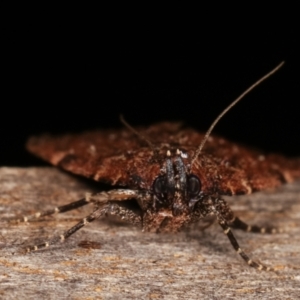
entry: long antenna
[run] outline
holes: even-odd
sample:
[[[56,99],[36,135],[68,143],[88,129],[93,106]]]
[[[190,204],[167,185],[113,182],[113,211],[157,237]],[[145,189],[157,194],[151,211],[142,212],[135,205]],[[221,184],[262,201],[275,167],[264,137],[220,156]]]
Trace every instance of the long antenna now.
[[[127,122],[124,118],[122,114],[120,116],[120,121],[133,133],[140,139],[148,144],[150,148],[154,151],[155,148],[151,141],[144,136],[140,133],[138,132],[128,123]]]
[[[246,95],[251,91],[258,85],[272,75],[282,67],[284,63],[284,61],[277,66],[272,70],[252,85],[235,100],[227,107],[221,112],[221,113],[215,120],[209,128],[204,137],[193,158],[191,162],[191,166],[193,165],[195,161],[198,157],[201,152],[211,133],[215,126],[224,115],[234,106]]]

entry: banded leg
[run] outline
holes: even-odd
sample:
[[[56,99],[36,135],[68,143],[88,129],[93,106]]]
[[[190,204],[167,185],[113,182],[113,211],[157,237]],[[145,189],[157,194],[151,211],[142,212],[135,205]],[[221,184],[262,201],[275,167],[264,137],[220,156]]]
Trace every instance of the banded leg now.
[[[269,267],[267,267],[252,260],[240,247],[227,222],[223,220],[219,220],[219,223],[222,228],[223,228],[224,234],[226,234],[233,247],[240,256],[245,260],[248,265],[255,268],[259,270],[270,271],[274,271],[274,269]]]
[[[43,212],[38,212],[30,216],[24,216],[20,219],[13,219],[9,221],[14,222],[20,223],[23,222],[29,222],[43,217],[48,216],[59,213],[62,213],[79,208],[85,205],[89,204],[89,200],[88,202],[86,197],[76,201],[75,201],[65,205],[56,207],[53,209],[48,210]]]
[[[142,219],[141,215],[126,207],[120,203],[114,201],[103,205],[95,210],[95,211],[83,219],[74,226],[61,235],[53,238],[48,241],[35,245],[27,247],[26,250],[27,253],[48,247],[51,245],[59,243],[64,241],[73,234],[87,224],[92,222],[102,216],[107,215],[113,215],[120,216],[121,219],[129,222],[135,225],[142,224]]]
[[[259,233],[263,234],[267,233],[268,234],[281,233],[282,231],[282,229],[273,227],[262,227],[255,225],[252,226],[247,224],[241,220],[237,217],[235,217],[233,221],[230,222],[230,226],[237,229],[240,229],[247,232]]]
[[[223,199],[217,198],[218,199],[214,199],[215,206],[218,213],[221,213],[222,217],[230,224],[230,227],[243,230],[247,232],[259,233],[263,234],[266,233],[270,234],[283,232],[281,231],[283,230],[273,227],[262,227],[255,225],[252,226],[247,224],[241,220],[237,217],[234,216],[234,214],[227,203]]]
[[[105,213],[103,209],[98,209],[85,218],[84,218],[74,226],[72,227],[63,234],[59,236],[53,238],[48,241],[41,243],[40,244],[27,247],[26,250],[27,253],[38,250],[40,249],[49,247],[51,245],[55,244],[59,242],[62,242],[73,234],[87,224],[90,223],[101,216]]]
[[[248,265],[259,270],[274,271],[274,269],[263,265],[252,260],[240,247],[233,233],[232,232],[229,224],[233,223],[234,224],[244,224],[245,226],[249,226],[235,217],[232,211],[229,206],[224,199],[218,198],[211,198],[212,202],[207,209],[211,214],[215,214],[221,227],[222,227],[224,234],[226,234],[229,240],[233,247],[236,251],[244,260]]]
[[[43,217],[48,216],[59,213],[62,213],[76,209],[86,205],[90,203],[104,203],[111,200],[115,200],[119,201],[126,200],[133,198],[137,198],[141,196],[139,191],[120,189],[113,190],[105,192],[95,193],[96,194],[87,193],[85,197],[77,201],[72,202],[68,204],[56,207],[52,209],[42,212],[38,212],[30,216],[25,216],[20,219],[13,219],[9,221],[18,223],[23,222],[29,222],[37,219]]]

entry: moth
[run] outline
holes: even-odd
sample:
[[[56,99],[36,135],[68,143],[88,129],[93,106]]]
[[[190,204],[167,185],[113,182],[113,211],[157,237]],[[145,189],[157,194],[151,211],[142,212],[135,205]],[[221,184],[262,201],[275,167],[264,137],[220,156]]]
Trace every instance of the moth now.
[[[205,135],[190,128],[184,128],[178,123],[167,122],[155,124],[147,128],[133,128],[124,121],[125,128],[120,130],[101,130],[57,136],[46,135],[30,138],[26,146],[29,151],[54,165],[71,172],[98,181],[110,184],[113,189],[93,194],[88,194],[80,200],[46,211],[37,213],[30,217],[23,217],[20,221],[28,221],[32,219],[69,211],[91,203],[94,207],[93,211],[78,223],[61,235],[43,243],[28,247],[27,252],[37,250],[65,240],[82,227],[101,217],[109,215],[116,216],[132,224],[139,226],[146,232],[177,232],[183,228],[208,216],[213,215],[227,236],[234,249],[248,265],[259,270],[273,270],[253,260],[240,247],[233,233],[232,228],[240,229],[248,232],[273,233],[278,231],[274,228],[248,225],[236,217],[222,196],[248,194],[258,191],[279,186],[284,183],[300,178],[300,159],[290,159],[275,155],[262,155],[258,151],[249,149],[221,138],[210,135],[213,128],[222,116],[254,87],[267,78],[281,67],[282,63],[254,84],[232,103],[219,115]]]

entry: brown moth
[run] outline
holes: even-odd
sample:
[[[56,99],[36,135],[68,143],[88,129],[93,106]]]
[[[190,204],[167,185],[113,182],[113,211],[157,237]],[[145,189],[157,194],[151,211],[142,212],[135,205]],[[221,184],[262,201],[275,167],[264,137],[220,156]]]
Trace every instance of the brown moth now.
[[[230,142],[218,137],[210,136],[212,129],[222,116],[246,94],[262,81],[279,69],[281,64],[253,85],[220,114],[205,135],[192,129],[183,127],[178,123],[159,123],[146,128],[133,129],[124,121],[126,128],[119,130],[99,130],[70,135],[55,136],[45,135],[31,138],[26,145],[29,151],[54,165],[70,172],[115,186],[124,186],[124,189],[119,188],[88,195],[82,199],[48,211],[37,213],[30,218],[24,217],[21,221],[67,211],[92,203],[95,207],[93,212],[63,234],[44,243],[27,248],[28,252],[42,248],[66,239],[82,227],[100,217],[108,215],[115,215],[128,222],[142,227],[143,231],[154,232],[175,232],[210,215],[214,215],[236,251],[250,266],[260,270],[273,270],[250,259],[240,247],[231,230],[235,228],[251,232],[270,233],[276,232],[275,228],[264,228],[248,225],[235,216],[222,196],[229,195],[248,194],[265,189],[276,187],[284,183],[300,178],[300,159],[289,159],[276,155],[262,155],[258,152]],[[129,204],[132,200],[138,204],[134,210]]]

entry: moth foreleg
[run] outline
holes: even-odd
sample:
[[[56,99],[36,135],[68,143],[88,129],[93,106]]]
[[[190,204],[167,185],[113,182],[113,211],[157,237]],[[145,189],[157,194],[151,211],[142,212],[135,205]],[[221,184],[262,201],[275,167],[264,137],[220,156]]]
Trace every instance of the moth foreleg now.
[[[255,268],[259,270],[272,271],[274,271],[274,269],[269,267],[267,267],[252,260],[240,247],[235,237],[226,221],[220,220],[219,221],[220,226],[224,229],[223,230],[224,234],[226,234],[233,247],[240,256],[245,260],[248,265]]]
[[[241,248],[238,243],[231,229],[230,224],[237,222],[238,218],[234,217],[233,213],[229,206],[224,199],[217,198],[212,199],[212,204],[209,209],[213,214],[215,214],[221,227],[222,227],[224,234],[226,234],[229,240],[233,247],[236,251],[246,262],[250,266],[260,270],[270,271],[274,271],[274,269],[265,266],[252,260]],[[244,223],[240,223],[246,226],[249,226]]]
[[[62,242],[84,226],[92,222],[102,216],[111,215],[117,216],[121,219],[126,221],[135,225],[142,225],[142,218],[141,213],[130,208],[125,206],[121,201],[131,199],[133,194],[130,194],[126,189],[128,198],[124,196],[123,190],[112,190],[114,191],[105,192],[105,194],[109,193],[110,196],[114,195],[117,199],[113,201],[108,200],[104,201],[104,199],[109,199],[103,193],[103,192],[88,196],[88,202],[94,202],[96,208],[93,213],[84,218],[74,226],[61,235],[53,238],[48,241],[35,245],[30,246],[26,248],[26,253],[48,247],[59,242]],[[118,197],[118,193],[123,195],[120,197]]]
[[[61,235],[39,244],[30,246],[26,248],[26,252],[36,251],[37,250],[48,247],[59,242],[62,242],[73,234],[84,226],[105,214],[105,206],[104,208],[100,208],[96,209],[93,213],[84,218],[74,226]]]

